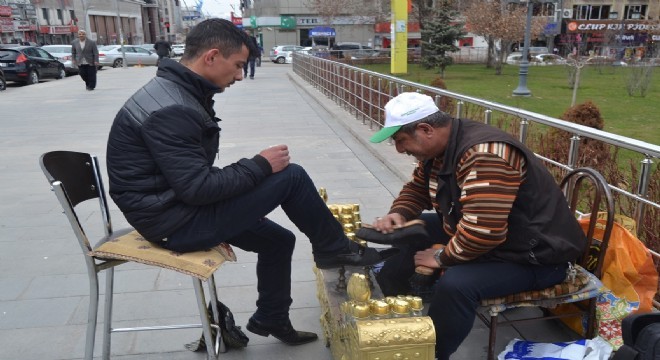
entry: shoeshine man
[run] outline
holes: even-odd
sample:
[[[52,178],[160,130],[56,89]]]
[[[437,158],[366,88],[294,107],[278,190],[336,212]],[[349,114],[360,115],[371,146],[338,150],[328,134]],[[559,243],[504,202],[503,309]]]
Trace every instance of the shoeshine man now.
[[[340,224],[335,220],[304,168],[290,162],[287,145],[270,146],[251,158],[244,158],[222,168],[214,167],[213,163],[218,153],[220,130],[214,108],[213,96],[243,79],[243,69],[247,59],[260,53],[251,38],[229,21],[222,19],[209,19],[198,24],[187,34],[185,51],[179,63],[165,57],[159,64],[156,77],[135,93],[118,112],[110,131],[107,147],[107,163],[110,195],[130,224],[148,240],[170,250],[184,252],[206,249],[223,242],[258,254],[256,269],[258,297],[255,310],[246,327],[249,331],[262,336],[272,335],[287,344],[298,345],[317,340],[317,334],[294,330],[289,318],[291,300],[291,260],[296,240],[295,234],[265,217],[279,206],[297,227],[311,241],[314,260],[318,268],[331,268],[343,265],[373,265],[396,253],[398,249],[389,249],[379,252],[371,247],[359,254],[356,244],[347,239]]]

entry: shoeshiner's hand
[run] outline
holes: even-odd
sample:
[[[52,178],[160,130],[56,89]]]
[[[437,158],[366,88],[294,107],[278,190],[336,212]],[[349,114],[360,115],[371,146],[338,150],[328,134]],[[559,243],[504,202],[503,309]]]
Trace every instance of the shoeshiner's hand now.
[[[423,266],[428,268],[437,269],[441,267],[435,259],[434,255],[439,248],[437,244],[433,247],[422,251],[418,251],[414,256],[415,266]]]
[[[400,214],[396,213],[392,213],[384,216],[384,217],[377,217],[372,226],[377,230],[385,234],[391,233],[397,228],[403,226],[406,222],[405,218]]]
[[[288,166],[290,162],[290,158],[288,149],[287,145],[280,144],[282,145],[275,145],[261,151],[259,154],[267,160],[271,166],[273,174],[274,173],[280,172]]]

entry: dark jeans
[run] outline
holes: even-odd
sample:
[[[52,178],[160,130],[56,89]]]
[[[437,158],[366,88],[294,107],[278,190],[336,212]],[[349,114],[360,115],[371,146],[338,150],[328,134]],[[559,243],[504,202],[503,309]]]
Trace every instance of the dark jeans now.
[[[436,356],[438,360],[447,360],[458,348],[471,331],[476,316],[476,312],[482,299],[503,296],[524,291],[541,289],[557,284],[565,279],[567,264],[540,266],[518,264],[502,262],[473,262],[449,267],[436,283],[433,296],[429,306],[428,314],[433,320],[436,332]],[[414,273],[414,262],[412,255],[420,248],[428,248],[433,243],[446,243],[449,237],[441,230],[440,218],[434,213],[425,213],[421,218],[426,221],[428,231],[434,241],[428,244],[403,248],[399,254],[387,260],[377,277],[379,284],[385,295],[407,294],[410,290],[409,279]]]
[[[258,290],[257,310],[254,315],[257,320],[269,322],[288,320],[288,311],[291,304],[291,258],[295,243],[295,237],[292,232],[264,217],[280,205],[296,227],[310,239],[314,255],[340,252],[348,246],[348,241],[340,224],[335,219],[319,195],[312,181],[303,168],[295,164],[290,164],[286,169],[268,177],[251,191],[226,200],[199,208],[196,217],[170,236],[163,246],[173,250],[184,252],[205,249],[223,242],[258,254],[257,266]]]
[[[244,77],[247,77],[248,71],[248,67],[249,65],[250,74],[250,78],[253,78],[255,74],[255,58],[249,58],[247,62],[244,65]]]
[[[79,65],[78,67],[80,76],[85,83],[86,84],[86,88],[90,89],[94,89],[96,86],[97,73],[97,69],[95,65]]]

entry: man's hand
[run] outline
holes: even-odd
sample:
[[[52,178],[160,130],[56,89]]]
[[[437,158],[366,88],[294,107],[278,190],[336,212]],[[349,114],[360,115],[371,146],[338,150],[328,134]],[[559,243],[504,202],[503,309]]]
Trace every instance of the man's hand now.
[[[263,150],[259,154],[267,160],[271,166],[273,174],[274,173],[280,172],[288,166],[290,162],[290,158],[288,148],[286,145],[275,145]]]
[[[378,217],[372,225],[375,229],[385,234],[392,233],[394,229],[401,227],[407,220],[400,214],[396,213],[391,213],[393,214],[388,214],[383,217]]]
[[[441,268],[434,256],[439,249],[438,245],[434,245],[434,247],[422,251],[418,251],[414,256],[415,267],[422,266],[427,268],[436,269]]]

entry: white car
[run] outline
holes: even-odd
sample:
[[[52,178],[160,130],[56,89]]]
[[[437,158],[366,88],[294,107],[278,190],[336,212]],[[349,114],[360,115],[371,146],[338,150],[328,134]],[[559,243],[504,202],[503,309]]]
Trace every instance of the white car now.
[[[280,64],[287,63],[287,57],[289,62],[291,61],[292,53],[295,51],[300,51],[305,48],[301,46],[291,45],[280,45],[278,46],[274,46],[271,50],[269,55],[269,59],[273,62]]]
[[[171,46],[174,56],[182,56],[185,50],[185,44],[175,44]]]
[[[72,59],[72,45],[45,45],[40,48],[45,50],[52,55],[57,58],[63,63],[65,67],[65,71],[67,75],[76,74],[78,73],[78,68],[73,64]]]
[[[102,66],[122,67],[124,60],[124,54],[125,52],[126,62],[127,66],[140,65],[157,65],[158,59],[158,55],[147,50],[139,46],[129,45],[123,45],[124,49],[123,53],[120,45],[107,45],[99,48],[99,61]]]
[[[567,60],[558,55],[552,54],[541,54],[534,56],[532,60],[539,63],[541,65],[562,65],[567,63]]]

